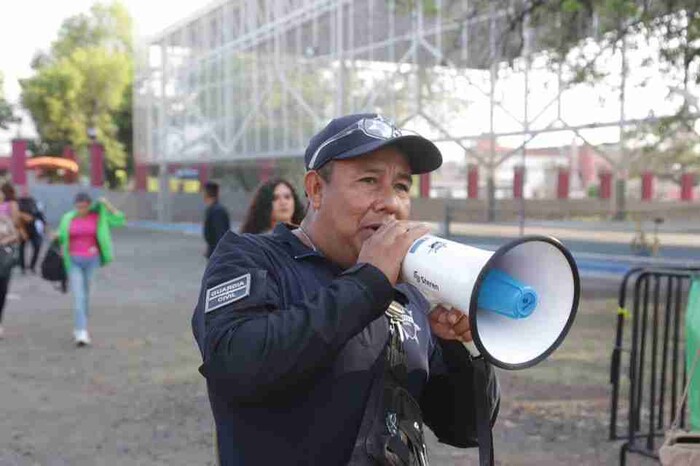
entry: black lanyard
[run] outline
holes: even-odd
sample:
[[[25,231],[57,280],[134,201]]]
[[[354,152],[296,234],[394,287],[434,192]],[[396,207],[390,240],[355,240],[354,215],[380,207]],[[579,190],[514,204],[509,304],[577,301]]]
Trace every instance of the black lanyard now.
[[[493,442],[490,415],[490,405],[487,394],[488,376],[487,364],[483,357],[471,359],[473,371],[473,382],[477,435],[479,450],[480,466],[494,466]],[[407,389],[408,380],[407,358],[404,346],[405,337],[402,322],[410,316],[402,305],[394,301],[386,311],[390,332],[389,342],[386,353],[385,376],[385,384],[394,384]],[[393,444],[394,448],[408,450],[400,439],[400,433],[398,427],[402,420],[397,418],[397,407],[396,392],[385,388],[386,423],[389,431],[395,438]],[[410,439],[414,444],[419,443],[420,447],[417,453],[419,464],[427,465],[427,450],[424,443],[422,423],[418,405],[411,397],[418,411],[415,415],[421,419],[412,422],[419,422],[416,429],[412,429],[408,434],[414,437]],[[410,397],[407,391],[400,391]]]
[[[494,466],[493,442],[490,415],[490,406],[487,395],[488,373],[487,364],[483,357],[471,359],[473,371],[473,381],[477,436],[479,448],[480,466]],[[402,321],[408,313],[402,305],[394,301],[386,311],[390,332],[390,338],[386,358],[385,378],[391,378],[402,387],[407,387],[408,380],[407,361],[406,354],[403,343],[405,338]],[[385,395],[385,403],[389,410],[388,416],[392,415],[391,409],[395,406],[396,402],[391,396]],[[423,461],[427,466],[427,454],[422,436],[422,418],[420,424],[420,440],[423,444],[424,454]],[[387,426],[395,426],[395,418],[391,419],[387,416]]]
[[[424,440],[422,416],[418,402],[414,399],[408,390],[408,380],[407,357],[403,342],[406,337],[403,322],[412,321],[412,317],[402,305],[394,301],[390,305],[386,312],[390,332],[386,355],[384,381],[384,403],[386,411],[385,416],[386,427],[390,436],[388,440],[388,448],[406,465],[428,466],[427,451]]]
[[[407,312],[403,306],[394,301],[390,305],[386,312],[390,333],[386,357],[386,369],[400,385],[406,387],[408,380],[407,359],[405,349],[403,344],[404,334],[403,336],[402,322]]]

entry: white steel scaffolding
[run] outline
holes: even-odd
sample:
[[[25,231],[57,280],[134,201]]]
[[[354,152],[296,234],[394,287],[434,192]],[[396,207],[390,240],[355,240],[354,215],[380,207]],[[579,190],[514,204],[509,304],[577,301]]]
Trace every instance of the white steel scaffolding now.
[[[480,166],[485,174],[491,210],[494,204],[493,172],[511,157],[521,157],[524,163],[527,148],[548,137],[557,136],[591,146],[612,165],[617,179],[624,180],[636,154],[624,142],[629,128],[671,113],[683,100],[673,95],[664,102],[652,99],[630,102],[630,89],[640,85],[646,64],[635,62],[632,76],[625,45],[605,54],[606,77],[595,87],[606,90],[586,90],[587,84],[571,84],[571,70],[564,66],[553,66],[537,45],[537,31],[529,30],[526,17],[520,43],[507,34],[512,6],[523,0],[498,1],[466,0],[219,0],[157,35],[141,47],[135,86],[135,155],[137,163],[161,166],[161,173],[167,163],[223,162],[302,155],[308,140],[330,117],[364,111],[380,112],[464,154],[465,159]],[[513,147],[505,155],[495,147]],[[596,24],[591,24],[590,35],[595,35]]]

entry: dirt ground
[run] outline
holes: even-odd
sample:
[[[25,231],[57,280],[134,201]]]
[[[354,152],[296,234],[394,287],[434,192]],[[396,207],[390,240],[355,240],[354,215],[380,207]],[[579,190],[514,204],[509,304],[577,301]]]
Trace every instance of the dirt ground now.
[[[4,320],[5,337],[0,346],[0,465],[213,465],[212,421],[203,381],[197,370],[199,358],[192,338],[189,323],[204,265],[200,238],[181,234],[123,230],[116,235],[117,263],[100,271],[94,290],[90,325],[95,345],[88,349],[76,349],[71,342],[72,314],[71,295],[64,295],[36,276],[14,274]],[[614,304],[610,294],[600,295],[585,292],[578,318],[569,338],[554,356],[537,367],[514,373],[500,372],[503,399],[501,413],[495,429],[496,463],[504,465],[589,465],[616,464],[619,444],[607,442],[609,392],[607,383],[609,359],[614,329]],[[477,465],[477,452],[458,450],[429,439],[432,465]],[[633,456],[628,464],[647,464]]]

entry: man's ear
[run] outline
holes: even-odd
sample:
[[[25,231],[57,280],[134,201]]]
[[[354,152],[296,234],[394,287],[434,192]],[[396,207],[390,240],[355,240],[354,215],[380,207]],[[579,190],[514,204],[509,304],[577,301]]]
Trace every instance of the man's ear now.
[[[322,200],[324,187],[325,183],[317,171],[311,171],[305,173],[304,182],[305,190],[309,204],[315,210],[319,210]]]

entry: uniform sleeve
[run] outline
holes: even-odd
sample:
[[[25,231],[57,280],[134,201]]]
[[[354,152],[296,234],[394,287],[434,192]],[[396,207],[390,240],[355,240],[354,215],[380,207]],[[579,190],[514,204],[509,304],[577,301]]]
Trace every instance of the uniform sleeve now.
[[[194,333],[203,356],[203,363],[200,370],[210,384],[224,383],[227,395],[234,401],[245,402],[259,401],[312,378],[318,371],[330,366],[345,343],[381,314],[391,301],[394,289],[381,271],[368,264],[353,267],[321,289],[312,298],[280,309],[279,287],[272,269],[260,249],[244,243],[249,240],[230,232],[224,236],[211,259],[203,280],[202,289],[193,320]]]
[[[478,446],[474,384],[474,369],[467,349],[459,342],[436,339],[430,362],[430,375],[420,401],[425,421],[441,442],[455,446],[465,448]],[[486,364],[487,370],[487,397],[490,407],[491,426],[495,424],[500,403],[500,389],[494,369],[490,364]]]

